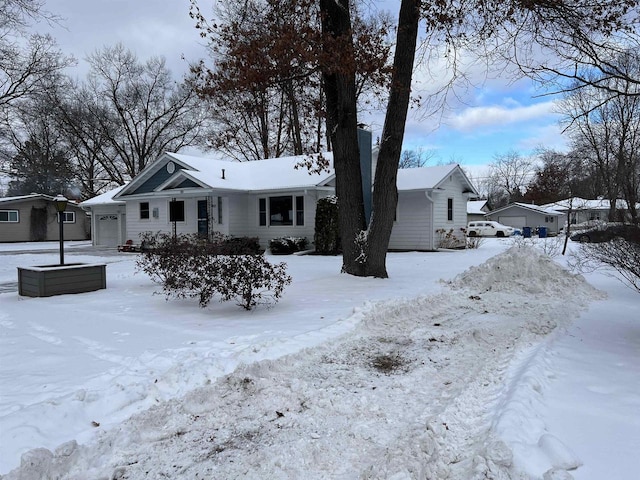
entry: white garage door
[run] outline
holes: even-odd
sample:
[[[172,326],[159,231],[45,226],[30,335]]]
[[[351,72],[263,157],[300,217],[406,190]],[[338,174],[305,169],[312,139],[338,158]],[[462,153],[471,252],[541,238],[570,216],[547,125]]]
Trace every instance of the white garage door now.
[[[501,216],[498,218],[498,222],[504,225],[511,226],[520,229],[527,225],[526,222],[526,217],[522,216]]]
[[[118,232],[118,215],[106,214],[104,215],[99,215],[97,220],[97,245],[114,247],[119,245]]]

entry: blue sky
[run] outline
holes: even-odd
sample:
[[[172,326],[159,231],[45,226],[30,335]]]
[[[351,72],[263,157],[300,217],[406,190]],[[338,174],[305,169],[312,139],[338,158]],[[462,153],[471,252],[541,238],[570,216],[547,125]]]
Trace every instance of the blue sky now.
[[[526,156],[540,146],[562,148],[564,145],[551,97],[539,97],[533,83],[523,80],[513,83],[510,78],[485,78],[480,74],[475,82],[480,86],[463,90],[455,106],[441,115],[426,116],[422,110],[409,112],[404,149],[422,149],[435,151],[435,161],[447,162],[453,160],[468,166],[487,165],[497,155],[513,149]],[[64,18],[63,27],[40,25],[39,30],[51,32],[65,53],[73,54],[80,62],[76,70],[78,76],[83,77],[87,70],[84,57],[98,48],[120,42],[137,53],[141,59],[154,55],[164,55],[171,70],[176,74],[186,70],[189,60],[195,60],[206,54],[202,42],[188,15],[189,0],[105,0],[98,2],[83,0],[48,0],[46,8]],[[375,138],[381,134],[383,116],[362,114],[360,121],[369,125]],[[417,74],[416,78],[424,90],[430,84]],[[383,4],[393,5],[398,2],[385,0]],[[207,2],[202,0],[203,12]]]

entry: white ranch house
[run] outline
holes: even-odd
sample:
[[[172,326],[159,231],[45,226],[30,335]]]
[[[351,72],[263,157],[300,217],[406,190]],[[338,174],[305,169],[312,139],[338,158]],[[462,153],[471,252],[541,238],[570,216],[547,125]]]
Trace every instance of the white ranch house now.
[[[306,167],[295,168],[305,157],[276,158],[243,163],[166,152],[126,185],[82,203],[92,214],[93,244],[99,246],[116,246],[130,239],[137,243],[142,232],[190,233],[211,234],[216,231],[226,235],[257,237],[265,249],[271,239],[288,236],[306,237],[313,248],[316,205],[320,198],[335,194],[335,173],[332,169],[310,174]],[[395,250],[435,250],[438,246],[438,229],[453,230],[462,238],[461,228],[467,226],[467,196],[478,194],[458,164],[442,166],[408,169],[398,171],[399,202],[389,248]],[[376,156],[374,152],[372,161],[364,167],[363,178],[370,179]],[[331,161],[331,153],[324,153],[324,157]]]

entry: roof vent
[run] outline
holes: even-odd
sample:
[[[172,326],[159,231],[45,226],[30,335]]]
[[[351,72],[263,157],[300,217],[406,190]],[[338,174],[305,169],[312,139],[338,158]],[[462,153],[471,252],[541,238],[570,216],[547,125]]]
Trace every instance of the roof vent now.
[[[225,169],[222,169],[222,178],[224,181],[225,177]]]

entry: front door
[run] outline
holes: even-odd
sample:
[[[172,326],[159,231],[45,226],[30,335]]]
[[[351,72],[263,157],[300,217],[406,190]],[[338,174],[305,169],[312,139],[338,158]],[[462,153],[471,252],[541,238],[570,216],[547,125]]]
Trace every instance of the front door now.
[[[208,211],[207,200],[198,200],[197,202],[198,234],[202,236],[207,237],[209,232],[209,218]]]

